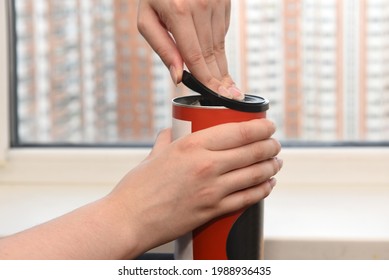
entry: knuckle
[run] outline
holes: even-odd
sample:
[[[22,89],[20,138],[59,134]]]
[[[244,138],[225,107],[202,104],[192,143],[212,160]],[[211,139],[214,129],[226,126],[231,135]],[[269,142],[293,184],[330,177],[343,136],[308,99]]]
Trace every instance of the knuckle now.
[[[204,58],[204,59],[208,65],[209,64],[212,63],[216,61],[216,58],[215,53],[213,47],[207,47],[202,50],[202,54]]]
[[[215,173],[216,167],[214,160],[210,159],[203,159],[203,160],[195,165],[193,170],[194,176],[199,177],[208,177]]]
[[[251,154],[255,162],[259,162],[265,159],[266,155],[266,151],[263,147],[259,147],[255,145],[254,144],[252,150]]]
[[[186,138],[182,138],[180,142],[179,140],[177,143],[177,148],[179,153],[185,153],[187,154],[202,147],[201,146],[200,142],[195,138],[193,137],[184,137]]]
[[[140,34],[144,35],[146,30],[147,30],[148,24],[146,19],[143,19],[146,17],[141,17],[141,16],[137,18],[137,28],[140,33]]]
[[[263,168],[258,168],[260,169],[254,169],[251,175],[251,185],[253,185],[253,186],[263,182],[265,179],[265,175],[263,171]]]
[[[248,177],[249,177],[249,181],[251,186],[253,186],[264,183],[265,182],[275,175],[280,171],[280,166],[277,160],[278,159],[273,158],[259,163],[254,167],[256,168],[252,168],[251,172]]]
[[[202,62],[204,58],[202,53],[197,51],[190,51],[188,55],[187,56],[186,62],[188,65],[189,66],[193,66],[200,65]]]
[[[217,43],[216,42],[213,48],[214,50],[214,53],[221,54],[225,52],[225,41],[223,41],[225,40],[221,41]]]
[[[198,7],[199,7],[203,10],[208,10],[208,9],[210,5],[210,1],[208,0],[199,0],[197,1]]]
[[[212,188],[208,186],[206,187],[205,187],[201,190],[198,193],[197,198],[198,196],[198,201],[201,201],[203,210],[204,209],[206,209],[210,211],[216,207],[217,209],[218,201],[219,203],[217,192],[216,194],[215,188]]]
[[[234,82],[232,78],[228,72],[224,73],[223,77],[221,82],[223,83],[221,84],[225,84],[231,86],[235,83]]]
[[[155,48],[155,52],[158,54],[161,59],[166,58],[170,58],[168,57],[172,58],[173,53],[172,52],[168,47],[164,45],[159,45],[161,46],[156,46]]]
[[[172,14],[175,14],[183,16],[187,15],[189,12],[189,6],[186,2],[188,1],[177,0],[173,0],[171,1],[171,5],[170,7],[172,11]]]
[[[251,132],[246,125],[245,126],[243,122],[242,125],[239,126],[239,134],[242,140],[246,142],[250,142],[251,138],[252,138],[251,135],[252,133]]]

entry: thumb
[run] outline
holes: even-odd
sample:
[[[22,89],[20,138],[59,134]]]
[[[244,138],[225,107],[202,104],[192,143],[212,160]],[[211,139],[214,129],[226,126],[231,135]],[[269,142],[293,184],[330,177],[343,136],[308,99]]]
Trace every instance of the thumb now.
[[[171,143],[172,139],[172,132],[171,128],[167,128],[167,129],[162,130],[157,137],[156,141],[152,150],[150,154],[150,156],[157,154],[161,151],[168,145]]]

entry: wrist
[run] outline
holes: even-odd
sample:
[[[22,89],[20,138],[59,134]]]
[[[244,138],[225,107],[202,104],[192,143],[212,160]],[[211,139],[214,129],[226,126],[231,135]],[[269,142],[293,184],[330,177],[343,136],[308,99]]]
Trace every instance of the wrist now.
[[[106,215],[105,219],[109,225],[102,225],[106,227],[109,235],[105,240],[110,243],[111,250],[118,253],[115,258],[122,259],[132,259],[143,253],[147,249],[143,245],[139,227],[133,213],[129,211],[127,203],[122,198],[115,195],[110,195],[101,200],[102,205],[101,208],[105,209]]]

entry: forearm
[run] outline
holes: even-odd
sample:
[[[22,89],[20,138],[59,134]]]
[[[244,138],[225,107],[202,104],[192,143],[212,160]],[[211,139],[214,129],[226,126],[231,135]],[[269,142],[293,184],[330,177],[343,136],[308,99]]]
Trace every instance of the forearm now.
[[[111,198],[104,198],[51,221],[6,238],[0,239],[0,259],[113,259],[132,258],[141,253],[138,247],[139,242],[130,230],[131,225],[125,223],[126,219],[120,205],[115,203]]]
[[[135,168],[126,174],[110,194],[102,199],[42,225],[0,240],[0,259],[114,259],[133,258],[154,247],[172,240],[217,217],[249,206],[268,196],[275,184],[275,180],[271,178],[282,168],[282,161],[275,158],[281,148],[279,143],[270,137],[275,131],[274,125],[265,119],[237,123],[225,124],[196,132],[171,143],[171,131],[167,130],[160,134],[156,144],[149,156]]]

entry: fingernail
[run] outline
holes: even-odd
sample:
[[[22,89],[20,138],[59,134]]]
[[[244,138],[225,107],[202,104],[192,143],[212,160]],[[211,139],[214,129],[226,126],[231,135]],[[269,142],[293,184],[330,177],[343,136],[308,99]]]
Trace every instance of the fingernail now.
[[[277,181],[276,178],[272,177],[274,178],[270,178],[268,181],[270,185],[272,188],[276,185]]]
[[[169,70],[171,77],[172,80],[175,86],[177,86],[177,75],[176,70],[174,66],[170,66]]]
[[[228,91],[224,86],[220,86],[218,89],[218,93],[223,96],[228,98],[232,99],[233,97],[231,93],[231,92]]]
[[[240,101],[244,99],[245,96],[244,95],[236,86],[232,86],[228,88],[228,90],[232,96],[234,100],[240,100]]]
[[[279,165],[279,169],[281,169],[283,165],[283,160],[281,158],[275,157],[275,158],[277,161]]]

